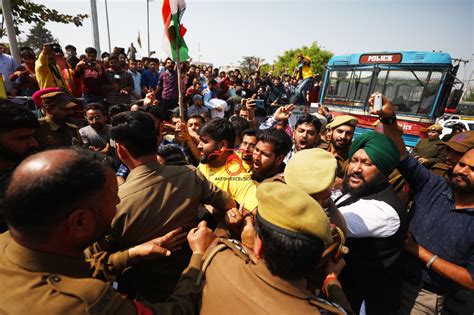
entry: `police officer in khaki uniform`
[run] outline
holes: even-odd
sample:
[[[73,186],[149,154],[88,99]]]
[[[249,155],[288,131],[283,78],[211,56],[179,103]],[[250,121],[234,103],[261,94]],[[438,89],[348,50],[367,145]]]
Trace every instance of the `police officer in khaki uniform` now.
[[[449,179],[449,175],[450,175],[453,168],[461,158],[468,150],[474,146],[474,131],[467,131],[454,135],[446,144],[446,157],[445,161],[436,164],[431,167],[431,171],[437,175]]]
[[[73,108],[78,105],[68,94],[58,91],[41,94],[42,104],[45,113],[45,117],[39,119],[40,126],[35,133],[35,137],[39,144],[41,150],[76,145],[81,145],[82,143],[78,128],[77,126],[69,122],[73,114]]]
[[[347,231],[344,218],[331,199],[331,190],[335,179],[337,167],[337,161],[331,153],[319,148],[300,151],[296,153],[288,163],[284,172],[284,180],[289,185],[300,189],[315,199],[326,211],[330,219],[331,223],[335,224],[345,232]]]
[[[437,124],[433,124],[427,128],[428,137],[420,140],[416,145],[413,150],[412,155],[422,164],[428,169],[432,166],[437,163],[442,163],[446,158],[446,154],[445,147],[444,143],[439,137],[443,129],[441,125]]]
[[[91,277],[91,272],[100,277],[93,268],[100,259],[109,256],[98,253],[86,261],[83,251],[90,244],[102,237],[109,227],[119,201],[114,171],[105,162],[102,155],[79,149],[50,150],[32,156],[23,161],[15,170],[5,196],[6,218],[10,231],[0,235],[0,313],[13,314],[194,314],[197,293],[195,287],[203,252],[215,238],[204,222],[189,233],[187,238],[193,253],[192,259],[180,280],[170,302],[162,304],[131,302],[114,291],[109,283]],[[174,250],[184,238],[179,236],[179,230],[137,246],[121,253],[113,259],[101,261],[126,265],[139,259],[152,258],[173,254],[168,250]]]
[[[192,166],[184,165],[159,165],[156,155],[157,145],[157,130],[151,117],[144,112],[126,112],[115,115],[111,132],[118,157],[131,170],[125,183],[120,186],[119,193],[121,201],[118,207],[118,211],[112,222],[112,233],[117,242],[113,251],[119,251],[164,234],[181,226],[186,230],[195,226],[198,219],[198,210],[201,204],[207,204],[213,206],[215,210],[213,214],[224,216],[225,210],[235,208],[235,202],[229,195],[210,182]],[[118,284],[133,288],[137,293],[137,298],[155,302],[165,301],[171,294],[182,272],[186,267],[191,255],[189,248],[185,248],[169,257],[162,257],[152,262],[143,262],[126,271]]]
[[[354,131],[359,121],[354,117],[348,115],[336,116],[333,121],[326,126],[330,131],[330,143],[327,151],[333,154],[337,161],[338,166],[336,176],[341,179],[344,177],[344,173],[348,163],[348,155],[350,147],[354,135]]]
[[[209,253],[203,264],[204,272],[204,283],[200,315],[213,314],[318,314],[318,309],[328,309],[337,314],[342,314],[341,306],[350,311],[350,309],[335,274],[331,274],[324,282],[323,290],[331,301],[340,305],[328,304],[318,298],[306,289],[307,282],[305,278],[319,262],[325,246],[332,241],[328,219],[320,205],[305,192],[281,182],[275,181],[260,184],[257,189],[257,196],[259,204],[256,219],[257,236],[252,254],[246,251],[242,245],[236,241],[230,243],[224,241]]]

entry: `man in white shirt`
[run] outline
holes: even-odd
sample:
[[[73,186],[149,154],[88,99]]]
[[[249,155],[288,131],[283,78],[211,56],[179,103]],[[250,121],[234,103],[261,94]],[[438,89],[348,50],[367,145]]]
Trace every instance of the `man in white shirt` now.
[[[212,118],[224,118],[225,113],[228,109],[227,101],[216,98],[214,98],[209,101],[209,103],[214,107],[210,110],[210,114]]]
[[[354,311],[358,313],[364,301],[366,314],[397,314],[400,304],[401,280],[401,262],[400,257],[407,228],[406,220],[407,216],[406,210],[387,180],[388,176],[397,166],[399,159],[399,153],[395,145],[387,136],[374,132],[367,132],[357,137],[354,141],[349,152],[349,162],[343,181],[343,195],[334,200],[336,205],[344,217],[347,228],[348,246],[351,252],[345,257],[347,264],[341,275],[341,282]]]

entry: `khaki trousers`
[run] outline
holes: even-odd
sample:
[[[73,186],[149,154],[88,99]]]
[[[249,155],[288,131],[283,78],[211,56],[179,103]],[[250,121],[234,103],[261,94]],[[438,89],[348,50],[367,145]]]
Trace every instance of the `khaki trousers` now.
[[[403,280],[402,287],[401,302],[400,315],[440,315],[445,297],[444,295],[439,295],[414,285]]]

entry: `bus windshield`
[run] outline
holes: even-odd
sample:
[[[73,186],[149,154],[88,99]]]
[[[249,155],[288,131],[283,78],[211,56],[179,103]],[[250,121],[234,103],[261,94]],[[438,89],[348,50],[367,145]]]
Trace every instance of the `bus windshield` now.
[[[388,69],[383,69],[377,68],[360,70],[353,68],[353,69],[335,70],[329,71],[328,81],[324,97],[324,103],[330,105],[340,105],[364,109],[367,101],[370,95],[375,92],[381,92],[394,104],[398,113],[413,114],[427,114],[432,110],[443,75],[443,71],[435,70]]]

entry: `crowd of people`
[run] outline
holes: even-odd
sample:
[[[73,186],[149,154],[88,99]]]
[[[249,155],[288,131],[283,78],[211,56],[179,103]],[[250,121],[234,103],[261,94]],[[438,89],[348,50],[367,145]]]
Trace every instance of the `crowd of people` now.
[[[6,89],[10,95],[32,96],[39,111],[5,100],[0,101],[0,256],[0,313],[15,314],[318,314],[471,314],[474,306],[474,132],[453,128],[453,133],[441,141],[441,125],[427,127],[427,135],[410,153],[405,146],[392,103],[382,95],[383,109],[370,112],[380,118],[375,130],[355,136],[358,119],[348,115],[333,115],[320,105],[317,112],[299,115],[294,125],[290,122],[296,104],[308,105],[318,99],[320,78],[311,72],[309,57],[298,56],[299,65],[293,75],[260,74],[260,69],[246,76],[237,69],[225,72],[183,62],[179,81],[174,61],[153,59],[135,60],[119,49],[97,61],[97,52],[90,47],[77,59],[74,46],[66,47],[65,69],[56,62],[62,50],[48,43],[36,59],[31,50],[21,49],[23,64],[9,75],[12,85]],[[184,91],[185,113],[178,112],[178,80]],[[80,107],[86,124],[78,126],[72,120]]]
[[[31,97],[37,91],[50,87],[60,87],[75,97],[82,97],[85,104],[96,102],[101,103],[107,110],[109,106],[118,104],[129,105],[134,104],[143,105],[143,99],[149,94],[166,109],[165,118],[169,115],[168,111],[178,108],[178,82],[180,82],[186,109],[191,113],[207,111],[211,118],[232,115],[234,108],[239,105],[242,98],[253,98],[263,101],[258,112],[268,113],[281,104],[317,102],[321,77],[311,71],[311,61],[308,57],[298,56],[299,66],[292,74],[285,73],[275,77],[272,70],[264,75],[260,74],[260,64],[253,73],[243,73],[238,69],[225,72],[211,66],[201,65],[185,62],[181,63],[181,79],[177,78],[176,64],[170,59],[161,60],[151,57],[136,59],[136,54],[126,53],[124,48],[116,47],[111,54],[105,52],[98,56],[95,48],[89,47],[85,49],[84,54],[78,55],[77,49],[72,45],[67,45],[64,52],[59,44],[44,44],[38,56],[31,47],[20,47],[20,65],[6,53],[7,47],[0,43],[0,59],[5,59],[0,69],[8,95]],[[202,100],[202,104],[195,105]]]

